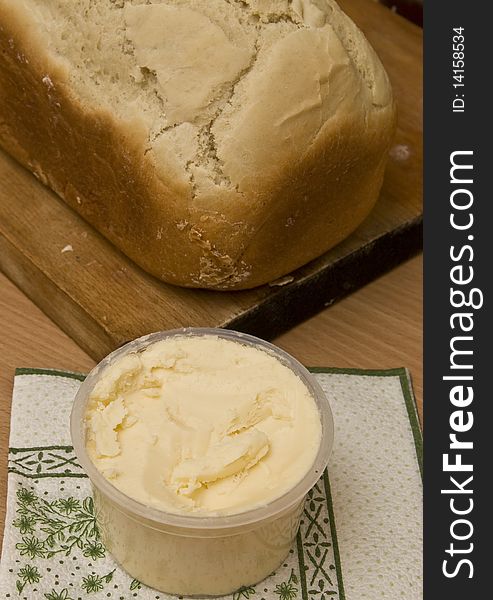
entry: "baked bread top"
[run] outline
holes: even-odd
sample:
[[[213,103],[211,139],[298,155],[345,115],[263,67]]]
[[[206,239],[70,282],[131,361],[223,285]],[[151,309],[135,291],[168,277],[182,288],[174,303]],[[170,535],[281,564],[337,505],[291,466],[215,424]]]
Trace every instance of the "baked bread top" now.
[[[332,0],[73,0],[0,0],[0,21],[29,63],[17,67],[33,71],[43,87],[32,96],[46,95],[45,104],[37,109],[52,123],[39,127],[41,136],[63,149],[62,134],[77,137],[78,163],[91,151],[104,163],[95,175],[102,189],[97,195],[74,166],[64,167],[37,155],[36,144],[23,134],[18,120],[1,142],[40,175],[79,212],[144,268],[166,281],[197,287],[232,288],[250,287],[274,279],[320,255],[350,233],[369,212],[378,195],[394,122],[394,107],[390,84],[380,61],[360,31]],[[126,182],[126,191],[117,197],[118,184],[107,184],[108,176]],[[12,137],[23,150],[12,150]],[[122,146],[109,152],[108,143]],[[109,138],[98,133],[106,128]],[[58,122],[65,118],[65,130]]]

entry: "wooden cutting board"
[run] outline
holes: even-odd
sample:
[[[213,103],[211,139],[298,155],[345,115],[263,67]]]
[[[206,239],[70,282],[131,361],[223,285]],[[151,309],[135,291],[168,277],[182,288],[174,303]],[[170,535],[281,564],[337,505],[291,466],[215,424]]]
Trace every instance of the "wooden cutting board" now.
[[[372,214],[352,236],[322,257],[293,273],[291,281],[282,285],[267,285],[250,291],[226,292],[180,289],[160,282],[145,273],[116,249],[27,171],[0,151],[0,268],[43,310],[90,355],[97,360],[124,342],[149,332],[185,326],[227,326],[266,337],[272,337],[382,273],[419,250],[421,246],[422,212],[422,31],[372,0],[341,0],[340,4],[365,33],[383,61],[393,84],[399,112],[398,130],[391,153],[381,196]]]

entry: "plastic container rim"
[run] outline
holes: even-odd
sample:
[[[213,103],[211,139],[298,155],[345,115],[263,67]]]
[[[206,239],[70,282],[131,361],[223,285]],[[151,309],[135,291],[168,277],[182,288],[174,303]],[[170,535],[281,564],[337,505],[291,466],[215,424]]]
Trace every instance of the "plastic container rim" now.
[[[259,524],[284,513],[303,498],[322,475],[327,465],[332,448],[334,435],[334,428],[332,412],[326,395],[313,375],[298,361],[285,351],[270,343],[251,335],[226,329],[189,327],[148,334],[129,342],[112,352],[94,367],[82,383],[75,397],[70,418],[70,427],[73,447],[80,464],[94,486],[119,508],[130,516],[146,520],[151,527],[168,526],[175,530],[182,528],[189,530],[185,535],[190,535],[201,530],[224,530]],[[85,441],[85,423],[84,419],[87,401],[94,386],[103,370],[113,361],[126,354],[140,351],[151,344],[172,337],[187,337],[189,336],[214,336],[255,347],[274,356],[291,369],[306,385],[313,397],[319,410],[322,427],[322,436],[320,446],[312,466],[303,478],[292,488],[281,496],[266,504],[241,512],[229,515],[213,515],[203,516],[178,514],[164,511],[144,504],[128,496],[119,490],[104,477],[93,463],[86,450]]]

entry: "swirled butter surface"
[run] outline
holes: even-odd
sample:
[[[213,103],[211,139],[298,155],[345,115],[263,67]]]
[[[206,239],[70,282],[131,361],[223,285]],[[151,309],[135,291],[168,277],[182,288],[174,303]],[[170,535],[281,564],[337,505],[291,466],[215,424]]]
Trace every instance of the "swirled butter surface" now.
[[[86,446],[93,463],[112,484],[127,495],[147,505],[172,513],[196,513],[201,516],[216,514],[233,514],[266,504],[293,488],[312,466],[321,441],[321,422],[316,404],[308,389],[297,375],[268,352],[211,335],[185,336],[171,337],[152,344],[143,351],[126,355],[116,360],[103,371],[90,396],[86,413]]]

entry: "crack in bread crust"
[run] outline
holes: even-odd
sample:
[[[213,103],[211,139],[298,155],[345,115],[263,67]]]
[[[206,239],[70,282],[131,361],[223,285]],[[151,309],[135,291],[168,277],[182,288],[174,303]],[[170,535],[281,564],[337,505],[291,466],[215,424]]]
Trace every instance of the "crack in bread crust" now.
[[[223,112],[225,105],[230,103],[236,88],[242,80],[253,68],[256,62],[258,54],[257,39],[255,41],[255,52],[249,64],[245,69],[241,71],[237,78],[231,83],[231,87],[224,92],[223,97],[216,112],[210,121],[199,130],[199,152],[196,157],[196,160],[187,163],[187,170],[191,175],[191,182],[193,175],[191,171],[191,165],[209,166],[211,170],[214,183],[217,185],[225,185],[229,188],[233,188],[239,193],[238,186],[233,184],[231,180],[224,171],[224,164],[217,155],[218,150],[214,134],[212,131],[214,124]],[[194,198],[196,193],[191,194]]]

